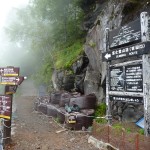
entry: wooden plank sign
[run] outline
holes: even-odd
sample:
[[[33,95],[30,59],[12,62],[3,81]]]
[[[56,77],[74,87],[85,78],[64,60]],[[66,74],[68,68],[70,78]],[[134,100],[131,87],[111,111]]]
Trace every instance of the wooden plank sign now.
[[[23,82],[24,78],[25,77],[18,76],[20,77],[3,77],[2,75],[0,84],[5,85],[19,85]]]
[[[11,96],[7,95],[0,95],[0,118],[10,119],[11,115],[11,104],[12,106],[11,102],[12,104]]]
[[[16,93],[17,89],[18,86],[16,85],[6,85],[5,88],[5,94],[12,94]]]
[[[21,70],[17,67],[4,67],[0,68],[0,75],[3,76],[19,76],[19,70]]]

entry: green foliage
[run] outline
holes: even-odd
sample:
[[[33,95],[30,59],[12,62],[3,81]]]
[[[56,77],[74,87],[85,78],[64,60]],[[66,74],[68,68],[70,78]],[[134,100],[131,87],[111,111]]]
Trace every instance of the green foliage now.
[[[29,5],[25,8],[20,10],[18,9],[16,10],[17,14],[17,18],[11,25],[6,28],[6,32],[7,32],[11,40],[24,45],[24,50],[28,44],[29,46],[28,50],[34,52],[39,60],[36,66],[36,72],[33,77],[38,85],[43,82],[49,84],[51,79],[52,72],[52,68],[59,69],[61,68],[68,69],[83,51],[82,44],[83,46],[83,41],[81,40],[84,36],[84,32],[81,27],[84,17],[84,13],[82,9],[79,4],[80,0],[31,0]]]
[[[83,13],[79,6],[77,5],[76,0],[53,0],[42,0],[44,1],[38,0],[33,0],[32,3],[34,7],[32,7],[32,11],[33,11],[36,17],[40,18],[45,21],[50,21],[49,24],[51,27],[52,28],[50,34],[52,37],[51,39],[53,44],[57,45],[64,44],[65,44],[79,37],[82,35],[82,31],[80,27],[84,16],[83,17]]]
[[[41,85],[39,84],[44,83],[46,85],[50,85],[51,78],[53,69],[53,64],[51,60],[51,58],[50,60],[48,55],[47,57],[46,57],[41,61],[43,61],[39,67],[39,69],[37,71],[32,77],[35,81],[36,85]]]
[[[106,104],[104,103],[99,103],[101,104],[97,105],[95,112],[95,117],[104,117],[106,114]],[[103,124],[107,123],[107,120],[104,118],[96,118],[96,122]]]
[[[113,126],[114,130],[115,128],[117,132],[121,132],[123,128],[122,124],[120,123],[116,123],[118,124],[114,124]]]
[[[144,135],[144,129],[139,129],[139,134]]]
[[[130,128],[126,128],[127,133],[131,133],[131,129]]]
[[[130,127],[124,128],[122,123],[117,123],[113,125],[113,128],[117,130],[115,131],[122,132],[123,130],[126,131],[127,133],[131,133],[131,128]]]
[[[55,67],[58,69],[69,69],[73,63],[77,60],[79,55],[82,53],[83,53],[83,45],[82,40],[79,40],[74,43],[74,44],[67,47],[62,48],[61,50],[57,50],[57,52],[55,52],[55,60],[56,58]]]

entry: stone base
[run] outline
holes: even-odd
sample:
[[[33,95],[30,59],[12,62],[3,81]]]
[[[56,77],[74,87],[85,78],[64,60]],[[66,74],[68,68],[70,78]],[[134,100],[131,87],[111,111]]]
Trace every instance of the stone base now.
[[[100,141],[95,138],[91,136],[88,138],[88,143],[89,143],[93,145],[97,148],[101,150],[120,150],[114,147],[108,143],[103,143],[105,142]]]

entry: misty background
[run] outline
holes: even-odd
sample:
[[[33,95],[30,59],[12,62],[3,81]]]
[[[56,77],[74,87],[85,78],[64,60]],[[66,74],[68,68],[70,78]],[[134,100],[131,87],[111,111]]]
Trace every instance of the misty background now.
[[[17,21],[18,17],[17,18],[17,13],[18,9],[24,9],[28,3],[28,0],[22,0],[22,2],[15,0],[13,4],[11,6],[7,5],[8,8],[7,9],[1,10],[3,14],[3,10],[5,13],[5,16],[2,17],[5,19],[1,20],[0,29],[0,67],[12,66],[19,67],[20,67],[20,75],[26,76],[30,76],[35,70],[37,68],[36,63],[38,62],[34,53],[34,52],[31,51],[30,52],[28,43],[24,44],[22,40],[22,43],[16,41],[12,41],[6,31],[9,26],[11,26],[12,23]],[[4,7],[6,6],[1,5]]]
[[[20,76],[27,76],[29,80],[30,79],[32,74],[34,74],[34,73],[38,67],[38,63],[39,61],[35,55],[34,52],[29,50],[29,45],[30,44],[21,42],[23,43],[12,41],[7,33],[7,28],[11,26],[12,23],[17,21],[18,17],[17,18],[17,13],[18,9],[24,9],[27,5],[29,1],[30,0],[12,0],[14,1],[9,0],[5,0],[5,1],[1,3],[0,10],[0,67],[5,67],[9,66],[20,67]],[[4,92],[4,86],[2,85],[0,85],[0,93],[3,94]]]
[[[84,53],[83,49],[83,45],[85,38],[86,32],[83,28],[84,14],[85,14],[84,10],[86,10],[84,0],[59,0],[55,1],[51,0],[15,0],[11,1],[7,0],[2,2],[0,8],[0,18],[4,18],[0,22],[0,50],[1,48],[0,57],[0,66],[4,67],[11,66],[20,67],[20,75],[30,78],[34,79],[36,85],[44,84],[48,86],[52,87],[52,82],[51,78],[54,70],[65,70],[69,73],[72,73],[71,65],[77,60],[80,55]],[[3,15],[5,11],[5,16]]]

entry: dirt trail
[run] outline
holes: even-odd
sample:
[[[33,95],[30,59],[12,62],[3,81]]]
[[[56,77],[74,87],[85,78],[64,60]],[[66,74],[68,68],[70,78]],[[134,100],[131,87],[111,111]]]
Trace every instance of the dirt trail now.
[[[48,117],[33,110],[33,104],[35,97],[24,93],[24,96],[20,96],[15,98],[16,108],[16,114],[15,125],[16,127],[15,131],[15,135],[12,136],[12,141],[11,145],[6,148],[6,150],[38,150],[36,149],[45,150],[97,150],[93,146],[87,143],[87,139],[89,135],[85,133],[80,133],[68,131],[62,132],[56,135],[56,131],[63,129],[57,125],[52,118],[48,118]],[[24,90],[22,86],[22,91],[28,92],[28,90],[32,90],[36,91],[33,86],[31,89],[31,87],[25,86],[25,88],[29,88]]]

